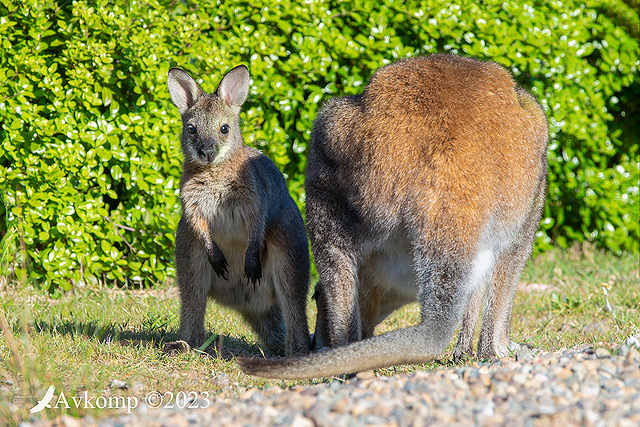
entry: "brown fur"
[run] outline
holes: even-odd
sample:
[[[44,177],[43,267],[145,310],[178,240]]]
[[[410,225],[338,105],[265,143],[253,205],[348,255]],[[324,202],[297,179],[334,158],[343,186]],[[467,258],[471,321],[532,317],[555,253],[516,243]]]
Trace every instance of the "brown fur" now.
[[[453,56],[436,55],[398,61],[377,71],[361,95],[330,100],[319,113],[314,128],[307,172],[307,222],[316,263],[321,281],[316,294],[319,308],[316,347],[326,345],[334,349],[303,358],[283,361],[241,360],[242,369],[254,375],[282,378],[304,378],[339,374],[403,363],[425,362],[442,354],[459,324],[463,323],[455,357],[472,352],[475,327],[484,294],[485,305],[478,350],[479,356],[505,355],[513,345],[509,338],[509,323],[516,282],[530,251],[544,201],[547,140],[546,118],[536,100],[516,85],[509,74],[498,64]],[[375,326],[394,309],[417,299],[421,306],[422,320],[419,325],[371,338]]]
[[[288,355],[309,353],[309,341],[306,310],[309,273],[309,258],[306,232],[300,213],[290,196],[282,175],[271,161],[257,150],[243,145],[239,124],[239,111],[248,91],[249,77],[246,67],[237,67],[226,75],[215,93],[206,95],[187,73],[179,69],[169,70],[169,87],[172,99],[181,112],[183,123],[182,147],[185,159],[180,187],[182,214],[176,236],[176,267],[182,305],[179,338],[195,348],[204,342],[204,317],[208,296],[239,311],[270,351]]]

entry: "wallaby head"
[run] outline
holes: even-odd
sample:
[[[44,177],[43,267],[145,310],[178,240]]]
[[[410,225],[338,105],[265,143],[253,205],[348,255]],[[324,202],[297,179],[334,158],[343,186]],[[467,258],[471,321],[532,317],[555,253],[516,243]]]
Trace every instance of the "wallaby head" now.
[[[248,69],[241,64],[229,71],[223,78],[215,92],[211,94],[204,92],[196,80],[185,71],[179,68],[171,68],[168,75],[168,87],[172,101],[179,110],[183,120],[182,148],[186,163],[194,163],[204,165],[223,162],[242,142],[239,120],[239,113],[248,93],[250,78]]]

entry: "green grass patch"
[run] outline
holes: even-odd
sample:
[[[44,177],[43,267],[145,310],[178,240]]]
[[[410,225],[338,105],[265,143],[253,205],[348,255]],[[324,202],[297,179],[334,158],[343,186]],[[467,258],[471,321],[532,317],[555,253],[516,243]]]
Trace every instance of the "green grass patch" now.
[[[94,289],[76,289],[56,299],[36,290],[5,282],[0,292],[0,327],[0,418],[14,424],[29,417],[29,409],[36,405],[51,385],[55,386],[54,406],[63,391],[70,407],[47,408],[31,417],[35,419],[52,419],[62,415],[104,417],[117,411],[75,405],[71,397],[89,396],[94,407],[99,397],[135,398],[141,403],[150,392],[173,393],[174,399],[180,392],[206,394],[213,400],[217,396],[240,395],[251,387],[288,387],[312,382],[269,381],[246,376],[239,371],[233,354],[259,355],[262,351],[253,334],[237,313],[213,303],[209,304],[206,320],[206,331],[218,335],[213,341],[222,354],[219,358],[196,352],[167,356],[161,350],[164,342],[176,340],[179,323],[179,298],[176,287],[168,284],[150,290]],[[640,281],[638,255],[613,256],[583,246],[566,251],[552,251],[538,257],[527,265],[516,296],[512,322],[512,339],[546,350],[558,350],[586,343],[617,344],[638,331],[640,320]],[[412,304],[394,313],[377,328],[377,333],[416,324],[420,317],[417,305]],[[450,364],[455,339],[440,360],[426,365],[397,367],[375,371],[379,375],[411,372]],[[127,382],[127,389],[110,388],[113,380]],[[315,317],[315,305],[310,303],[309,314],[312,324]]]

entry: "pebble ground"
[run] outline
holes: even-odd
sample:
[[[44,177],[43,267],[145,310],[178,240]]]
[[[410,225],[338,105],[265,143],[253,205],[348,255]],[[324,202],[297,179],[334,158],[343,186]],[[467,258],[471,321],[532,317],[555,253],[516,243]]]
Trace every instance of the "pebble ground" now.
[[[291,426],[300,427],[323,426],[333,427],[344,426],[605,426],[640,427],[640,336],[636,334],[616,349],[589,346],[557,352],[531,351],[523,346],[515,356],[501,359],[488,364],[474,363],[468,366],[444,367],[428,372],[377,377],[371,372],[361,373],[346,382],[337,381],[288,389],[273,387],[264,390],[250,389],[237,397],[216,397],[208,409],[152,409],[143,404],[130,414],[102,420],[63,417],[53,421],[54,425],[143,426],[183,426],[206,425],[231,426]],[[40,424],[23,423],[24,427]]]

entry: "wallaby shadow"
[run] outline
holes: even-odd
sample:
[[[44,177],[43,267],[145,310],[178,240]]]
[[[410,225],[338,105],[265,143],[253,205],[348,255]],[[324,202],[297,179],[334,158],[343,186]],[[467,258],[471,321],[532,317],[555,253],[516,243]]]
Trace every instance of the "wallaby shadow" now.
[[[129,328],[126,323],[122,324],[116,323],[101,324],[97,321],[84,322],[80,321],[70,321],[50,322],[38,320],[30,324],[28,328],[38,333],[60,334],[72,337],[82,336],[95,339],[101,342],[116,342],[123,346],[132,347],[137,346],[152,347],[163,353],[165,344],[178,340],[178,332],[172,329],[166,329],[162,327],[139,327],[135,329]],[[246,339],[216,334],[211,344],[203,353],[215,358],[231,359],[238,356],[247,357],[268,353],[255,344],[250,343]],[[19,333],[22,329],[21,325],[17,324],[13,328],[15,333]]]

